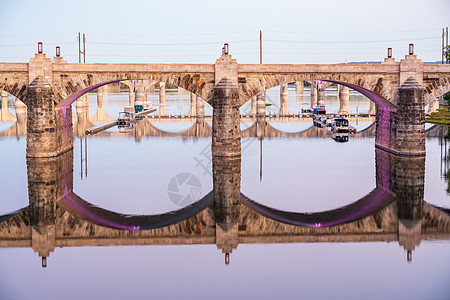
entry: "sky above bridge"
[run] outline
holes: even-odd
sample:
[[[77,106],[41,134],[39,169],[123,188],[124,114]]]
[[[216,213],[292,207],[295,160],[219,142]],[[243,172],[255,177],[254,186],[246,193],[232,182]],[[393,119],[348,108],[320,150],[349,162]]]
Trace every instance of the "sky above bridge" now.
[[[86,62],[159,63],[212,63],[220,56],[223,43],[229,42],[231,55],[241,63],[259,63],[259,31],[263,30],[263,63],[335,63],[384,60],[388,46],[393,48],[393,55],[398,62],[407,52],[409,43],[415,43],[415,54],[424,61],[441,61],[441,29],[449,25],[450,1],[446,0],[392,0],[366,1],[355,0],[293,1],[282,0],[274,1],[258,0],[244,1],[186,0],[160,1],[111,1],[0,0],[0,62],[27,62],[37,51],[37,42],[42,41],[47,57],[54,57],[56,45],[61,46],[61,55],[70,62],[78,62],[78,32],[86,33]]]

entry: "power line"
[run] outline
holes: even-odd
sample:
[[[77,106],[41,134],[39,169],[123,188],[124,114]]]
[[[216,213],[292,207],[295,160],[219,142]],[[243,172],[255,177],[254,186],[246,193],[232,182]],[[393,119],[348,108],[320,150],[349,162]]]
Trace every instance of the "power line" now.
[[[303,43],[308,44],[306,43],[313,44],[361,44],[372,43],[393,42],[401,42],[415,40],[430,40],[439,39],[442,37],[428,37],[426,38],[413,38],[405,39],[385,40],[381,40],[359,41],[327,41],[299,40],[283,40],[265,39],[265,41],[275,42],[288,43]]]
[[[221,42],[206,42],[184,43],[132,43],[114,42],[92,41],[86,43],[91,44],[101,44],[106,45],[127,46],[187,46],[206,45],[218,45],[223,43]],[[256,40],[242,40],[238,41],[231,41],[228,43],[241,43],[256,42]]]

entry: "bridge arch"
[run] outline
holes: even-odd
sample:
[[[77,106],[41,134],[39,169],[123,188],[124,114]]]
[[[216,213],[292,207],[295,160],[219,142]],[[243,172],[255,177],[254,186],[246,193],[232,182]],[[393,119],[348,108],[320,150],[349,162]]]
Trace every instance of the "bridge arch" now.
[[[67,106],[75,101],[79,97],[88,92],[108,84],[123,81],[145,80],[151,82],[162,82],[176,86],[195,94],[210,104],[212,103],[214,79],[209,73],[201,74],[179,73],[160,73],[130,74],[126,73],[96,74],[89,73],[87,74],[82,74],[69,76],[65,74],[54,74],[53,85],[55,92],[55,100],[58,106]]]
[[[450,92],[450,77],[438,77],[437,80],[428,80],[424,79],[424,95],[425,105],[427,105],[439,97],[445,94]]]
[[[253,97],[272,88],[293,82],[314,81],[322,81],[339,84],[348,87],[357,91],[364,95],[381,107],[386,108],[390,111],[396,111],[394,102],[395,90],[398,82],[398,78],[391,77],[385,78],[381,75],[366,75],[350,74],[346,75],[338,74],[333,74],[329,75],[319,74],[310,75],[304,74],[297,74],[289,75],[282,74],[278,75],[268,75],[254,76],[247,79],[245,83],[241,83],[239,87],[240,103],[240,107]]]

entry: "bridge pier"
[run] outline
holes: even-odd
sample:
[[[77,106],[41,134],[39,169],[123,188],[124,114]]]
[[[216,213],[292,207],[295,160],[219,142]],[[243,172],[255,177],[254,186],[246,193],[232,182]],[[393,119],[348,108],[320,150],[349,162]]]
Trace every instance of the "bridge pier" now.
[[[304,89],[304,85],[303,81],[300,81],[296,82],[296,94],[299,95],[303,95]]]
[[[135,90],[135,105],[141,105],[143,106],[146,99],[145,94],[145,90],[142,84],[141,85],[137,85],[136,83]]]
[[[325,88],[320,86],[320,84],[317,91],[317,105],[325,105]]]
[[[1,102],[0,121],[3,122],[12,122],[16,121],[16,119],[10,112],[8,106],[8,93],[2,90],[1,93]]]
[[[189,116],[196,116],[196,104],[197,98],[196,94],[192,93],[190,93],[190,109],[188,113]]]
[[[284,84],[280,86],[280,105],[279,114],[282,115],[289,115],[288,104],[288,84]]]
[[[212,152],[213,156],[227,157],[240,156],[241,151],[240,138],[240,120],[238,87],[234,85],[232,81],[225,77],[214,88],[213,101]]]
[[[196,97],[196,114],[198,118],[203,118],[205,117],[204,106],[204,100],[201,98],[197,96]]]
[[[266,93],[265,92],[258,94],[256,97],[256,115],[261,116],[266,115]]]
[[[425,155],[425,121],[423,89],[421,85],[411,76],[398,88],[397,97],[397,111],[390,111],[385,108],[379,108],[377,112],[377,129],[376,146],[392,153],[400,155],[413,156],[420,156]]]
[[[26,102],[28,107],[27,116],[27,157],[52,157],[60,154],[73,148],[72,117],[72,113],[71,106],[63,107],[55,107],[54,100],[54,92],[52,86],[45,80],[43,76],[38,76],[30,85],[27,93]]]
[[[310,94],[311,100],[311,108],[315,108],[317,105],[317,91],[315,87],[314,87],[312,83],[311,86]]]
[[[430,113],[437,112],[437,111],[439,108],[439,99],[435,99],[431,101],[429,105],[428,113]]]
[[[89,119],[92,122],[104,122],[113,120],[113,118],[109,117],[105,112],[103,108],[103,95],[104,87],[99,87],[97,90],[97,109],[93,116]]]
[[[165,84],[164,82],[160,82],[159,85],[159,106],[158,115],[161,116],[167,116],[167,113],[165,105]]]
[[[129,87],[129,104],[127,105],[132,106],[134,106],[134,92],[132,87],[130,85]]]
[[[250,110],[249,115],[252,116],[256,115],[256,103],[257,105],[256,100],[257,102],[256,97],[257,96],[251,98],[251,106]]]
[[[349,112],[349,107],[348,109],[349,101],[349,88],[345,86],[340,86],[338,85],[339,89],[338,87],[339,92],[338,93],[339,97],[339,101],[340,105],[339,114],[348,114]]]

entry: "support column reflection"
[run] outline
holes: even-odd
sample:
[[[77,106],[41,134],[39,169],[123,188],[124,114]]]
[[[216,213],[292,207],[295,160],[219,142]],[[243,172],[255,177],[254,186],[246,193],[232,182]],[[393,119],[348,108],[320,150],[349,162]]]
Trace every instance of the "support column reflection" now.
[[[42,257],[42,267],[46,267],[47,263],[47,257],[55,250],[56,236],[56,202],[73,189],[73,151],[69,151],[59,156],[52,158],[27,158],[28,189],[30,222],[32,238],[32,249]]]

